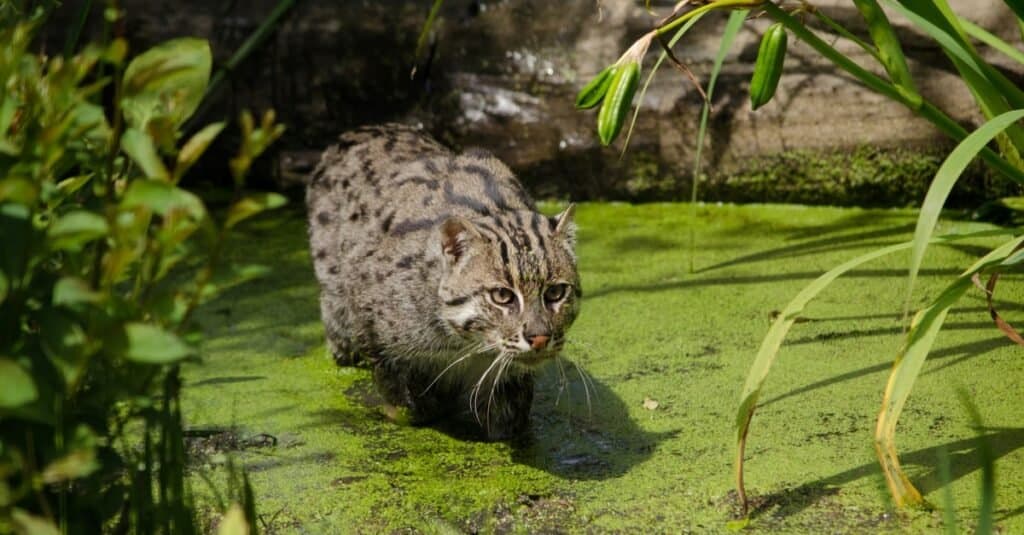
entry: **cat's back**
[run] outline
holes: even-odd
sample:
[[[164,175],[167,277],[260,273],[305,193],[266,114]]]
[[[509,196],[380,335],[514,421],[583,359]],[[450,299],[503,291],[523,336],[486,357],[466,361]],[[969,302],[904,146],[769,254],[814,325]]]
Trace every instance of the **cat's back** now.
[[[362,128],[343,134],[338,143],[325,151],[312,175],[307,191],[311,251],[318,279],[330,287],[341,287],[346,280],[370,286],[391,288],[431,282],[433,269],[425,249],[439,224],[451,216],[461,216],[471,219],[495,217],[521,210],[534,210],[533,203],[508,167],[485,151],[473,150],[457,155],[414,127],[395,123]]]
[[[307,194],[312,233],[331,228],[361,230],[378,241],[420,234],[431,229],[448,217],[456,215],[472,218],[492,216],[515,210],[534,210],[533,203],[511,171],[499,160],[485,151],[473,150],[457,155],[413,127],[396,124],[385,124],[355,130],[342,135],[339,143],[326,150],[312,176]]]

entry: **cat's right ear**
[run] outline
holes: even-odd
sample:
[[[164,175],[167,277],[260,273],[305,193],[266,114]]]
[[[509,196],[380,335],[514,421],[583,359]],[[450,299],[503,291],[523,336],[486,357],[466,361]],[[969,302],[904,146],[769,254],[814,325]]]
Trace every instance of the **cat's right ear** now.
[[[454,216],[449,218],[443,222],[440,228],[441,242],[442,249],[450,264],[453,265],[463,258],[471,242],[476,239],[481,237],[480,233],[473,223],[461,217]]]

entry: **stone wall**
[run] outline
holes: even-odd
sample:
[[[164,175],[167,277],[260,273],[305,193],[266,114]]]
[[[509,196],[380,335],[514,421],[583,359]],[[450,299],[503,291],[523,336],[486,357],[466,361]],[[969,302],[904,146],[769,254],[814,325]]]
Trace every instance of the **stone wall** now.
[[[629,151],[620,160],[620,147],[601,148],[596,138],[594,113],[573,110],[573,98],[579,87],[647,30],[656,20],[639,0],[492,1],[446,0],[427,56],[410,79],[413,49],[431,2],[394,0],[348,1],[300,0],[266,45],[230,75],[230,83],[207,114],[209,119],[245,108],[275,108],[290,130],[270,165],[279,183],[299,183],[318,152],[340,132],[355,125],[390,120],[419,122],[452,146],[482,145],[510,163],[537,194],[581,199],[604,198],[649,199],[679,198],[688,190],[701,100],[690,81],[669,66],[659,71],[644,99]],[[780,88],[773,102],[752,113],[746,92],[761,32],[771,22],[764,18],[748,21],[735,43],[716,91],[706,155],[711,192],[733,199],[727,183],[735,176],[752,173],[781,154],[842,154],[859,149],[922,151],[929,159],[949,146],[948,140],[904,108],[866,90],[793,38]],[[128,15],[126,30],[137,51],[156,41],[182,34],[210,38],[218,61],[223,62],[274,8],[275,0],[213,3],[199,0],[122,0]],[[977,123],[974,101],[940,51],[903,21],[894,19],[922,92],[963,123]],[[719,12],[703,19],[674,51],[702,79],[706,79],[727,16]],[[990,0],[951,0],[952,8],[1007,39],[1020,43],[1015,23],[1004,3]],[[813,2],[835,20],[865,35],[858,11],[846,0]],[[871,62],[855,45],[839,40],[836,45],[865,66]],[[75,2],[68,2],[57,15],[70,21]],[[651,2],[658,13],[667,13],[673,2]],[[659,50],[655,44],[644,63],[649,69]],[[1023,78],[1020,70],[1009,72],[1015,81]]]

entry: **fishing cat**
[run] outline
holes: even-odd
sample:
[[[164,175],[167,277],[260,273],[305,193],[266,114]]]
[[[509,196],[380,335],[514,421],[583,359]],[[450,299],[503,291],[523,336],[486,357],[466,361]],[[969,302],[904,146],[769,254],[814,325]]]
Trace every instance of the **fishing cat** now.
[[[351,365],[363,359],[371,364],[376,388],[389,404],[408,408],[414,424],[452,416],[473,417],[490,439],[509,438],[527,430],[533,394],[533,372],[539,364],[557,355],[564,345],[566,332],[579,313],[581,293],[574,249],[575,231],[572,206],[552,218],[540,214],[510,169],[487,152],[476,150],[457,155],[411,126],[388,124],[351,131],[324,152],[307,188],[310,245],[320,290],[320,304],[329,350],[338,364]]]

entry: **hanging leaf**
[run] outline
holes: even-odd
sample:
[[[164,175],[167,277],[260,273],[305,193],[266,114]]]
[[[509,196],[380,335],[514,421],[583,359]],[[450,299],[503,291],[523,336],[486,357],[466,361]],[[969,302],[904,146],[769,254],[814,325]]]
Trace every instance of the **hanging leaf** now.
[[[128,128],[124,133],[121,140],[122,149],[142,170],[148,178],[165,181],[169,179],[169,174],[150,136],[134,128]]]

